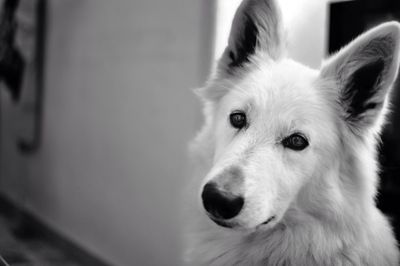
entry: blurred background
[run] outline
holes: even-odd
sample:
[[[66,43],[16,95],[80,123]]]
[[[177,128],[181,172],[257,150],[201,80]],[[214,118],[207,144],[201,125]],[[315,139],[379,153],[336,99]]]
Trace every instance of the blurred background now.
[[[186,144],[199,128],[202,120],[200,105],[191,91],[205,82],[211,68],[225,47],[233,14],[240,0],[120,0],[116,1],[96,0],[1,0],[0,5],[0,245],[0,255],[11,265],[127,265],[180,265],[181,235],[181,221],[179,212],[183,183],[190,173],[187,164]],[[400,2],[396,0],[375,1],[371,0],[332,1],[326,0],[277,0],[281,6],[289,44],[289,56],[311,67],[318,68],[323,58],[341,47],[360,33],[382,21],[400,19]],[[391,216],[398,234],[400,182],[398,178],[400,170],[400,101],[395,89],[392,122],[386,126],[380,151],[380,160],[383,165],[379,207]]]

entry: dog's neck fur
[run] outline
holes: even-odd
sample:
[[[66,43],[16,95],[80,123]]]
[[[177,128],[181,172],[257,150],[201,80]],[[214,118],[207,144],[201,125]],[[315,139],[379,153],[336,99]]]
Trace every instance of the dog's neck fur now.
[[[299,193],[296,205],[289,208],[281,221],[274,228],[261,232],[238,232],[228,229],[221,228],[214,224],[202,213],[203,220],[198,221],[196,234],[190,238],[195,239],[194,248],[189,251],[191,260],[188,265],[372,265],[397,265],[398,260],[393,262],[393,258],[398,258],[395,241],[384,217],[376,208],[374,198],[376,193],[374,184],[377,178],[375,169],[377,165],[374,156],[367,156],[375,153],[362,151],[375,149],[375,140],[371,137],[371,141],[359,140],[357,147],[348,146],[340,156],[345,156],[346,160],[340,160],[344,165],[334,162],[331,166],[317,182],[306,184]],[[352,188],[344,190],[340,186],[347,186]],[[202,159],[206,161],[211,157],[205,158],[203,153]],[[342,191],[347,191],[346,196]]]

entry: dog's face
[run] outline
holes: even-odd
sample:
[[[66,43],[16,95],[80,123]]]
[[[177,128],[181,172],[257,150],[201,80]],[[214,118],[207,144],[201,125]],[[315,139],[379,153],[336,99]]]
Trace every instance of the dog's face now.
[[[388,23],[361,36],[328,61],[318,72],[285,58],[278,11],[274,3],[267,0],[247,0],[242,3],[235,16],[228,46],[219,63],[217,76],[199,93],[206,104],[208,122],[205,128],[208,143],[213,143],[212,150],[211,166],[200,187],[200,197],[203,207],[210,219],[220,226],[237,229],[271,228],[281,221],[289,207],[301,208],[298,198],[300,193],[311,183],[315,183],[329,172],[339,175],[339,168],[336,158],[347,134],[361,139],[379,131],[389,90],[397,74],[400,28],[396,23]]]
[[[249,72],[221,99],[215,112],[215,122],[214,131],[215,143],[214,164],[203,184],[213,184],[228,198],[243,197],[243,205],[238,214],[228,222],[220,217],[216,206],[208,206],[212,219],[227,226],[249,228],[260,226],[267,227],[278,222],[300,189],[324,167],[319,159],[333,153],[337,137],[335,130],[334,119],[326,109],[332,108],[322,94],[318,92],[317,73],[286,59],[278,63],[269,62]],[[221,203],[221,208],[228,208]]]

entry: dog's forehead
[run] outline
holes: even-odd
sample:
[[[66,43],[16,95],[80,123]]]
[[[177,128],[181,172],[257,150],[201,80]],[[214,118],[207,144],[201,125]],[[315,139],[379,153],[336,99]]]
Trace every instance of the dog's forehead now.
[[[282,61],[271,63],[259,63],[255,69],[249,73],[249,75],[242,81],[245,83],[249,81],[254,84],[258,84],[253,88],[259,93],[266,94],[271,97],[284,99],[287,98],[298,97],[310,94],[314,94],[312,90],[318,73],[315,71],[305,66],[290,60],[282,60]]]
[[[284,60],[277,62],[255,62],[252,68],[249,69],[236,84],[235,88],[232,92],[230,101],[245,105],[256,105],[260,107],[281,104],[294,104],[300,102],[307,103],[320,102],[319,96],[322,94],[317,93],[316,82],[318,79],[318,72],[296,62],[291,60]]]
[[[225,99],[222,105],[223,115],[236,110],[244,110],[260,121],[261,125],[267,123],[270,130],[274,130],[279,133],[288,131],[292,128],[300,128],[310,124],[324,124],[335,120],[332,116],[326,95],[319,87],[319,72],[308,68],[300,64],[293,61],[284,61],[276,63],[267,63],[264,65],[260,64],[242,76],[241,80],[237,82],[234,88]]]

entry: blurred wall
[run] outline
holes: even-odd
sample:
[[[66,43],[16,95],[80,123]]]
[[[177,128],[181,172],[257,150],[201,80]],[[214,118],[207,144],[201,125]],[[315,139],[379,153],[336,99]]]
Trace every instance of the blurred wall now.
[[[189,89],[199,86],[204,80],[207,57],[204,48],[204,25],[208,25],[211,18],[205,13],[207,1],[199,0],[142,0],[130,1],[84,0],[49,0],[49,9],[45,104],[44,109],[43,142],[39,153],[22,157],[16,150],[16,140],[21,133],[20,106],[11,104],[6,95],[2,94],[2,135],[0,188],[3,194],[31,210],[46,223],[101,258],[115,265],[179,265],[179,195],[184,177],[186,162],[186,145],[199,123],[199,106]]]
[[[282,17],[286,31],[288,55],[292,58],[310,67],[318,69],[320,67],[322,59],[326,57],[328,49],[327,44],[327,34],[329,10],[328,10],[330,2],[348,1],[346,0],[277,0],[280,2],[282,10]]]

